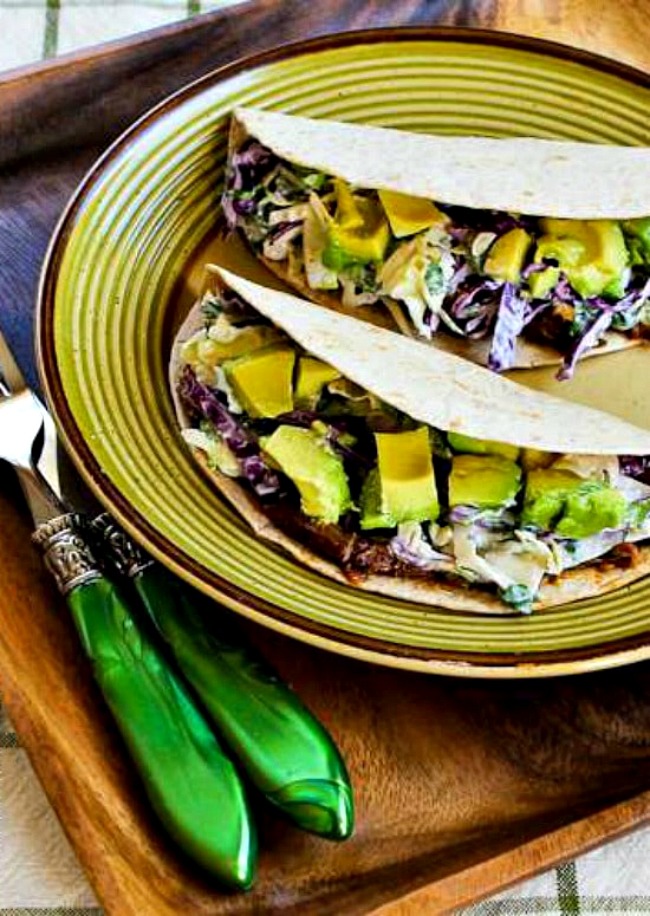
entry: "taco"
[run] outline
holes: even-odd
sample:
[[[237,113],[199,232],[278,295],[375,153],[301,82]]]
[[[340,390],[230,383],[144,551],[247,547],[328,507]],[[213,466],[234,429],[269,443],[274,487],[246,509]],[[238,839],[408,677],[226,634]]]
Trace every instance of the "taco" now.
[[[304,302],[289,294],[259,286],[221,268],[212,268],[213,285],[191,311],[176,337],[171,358],[170,383],[183,438],[217,488],[259,534],[311,568],[353,586],[437,606],[473,612],[517,613],[606,592],[650,572],[650,459],[650,432],[608,415],[524,387],[455,356],[394,333]]]
[[[630,347],[650,336],[650,149],[540,140],[432,136],[389,129],[310,119],[251,109],[238,109],[232,117],[223,210],[229,226],[238,230],[269,269],[312,301],[427,340],[496,371],[560,363],[559,379],[570,378],[580,357]]]

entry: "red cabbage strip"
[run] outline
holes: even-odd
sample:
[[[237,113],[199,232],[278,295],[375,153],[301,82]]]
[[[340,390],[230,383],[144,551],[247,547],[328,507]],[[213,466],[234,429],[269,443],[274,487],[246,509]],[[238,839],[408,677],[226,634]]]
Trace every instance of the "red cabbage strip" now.
[[[465,335],[471,338],[479,338],[485,336],[493,319],[497,306],[495,299],[499,286],[498,282],[487,279],[469,279],[460,285],[448,309],[455,322],[461,327]]]
[[[253,199],[252,193],[263,177],[275,164],[277,159],[271,151],[256,141],[251,141],[233,154],[226,179],[226,186],[222,199],[222,207],[227,224],[230,229],[234,229],[240,216],[244,217],[252,215],[257,207],[257,202]]]
[[[562,366],[555,377],[561,381],[570,379],[573,375],[577,362],[583,353],[597,345],[601,337],[610,326],[613,320],[615,312],[609,309],[602,311],[588,323],[581,337],[579,337],[566,356]]]
[[[650,480],[650,456],[630,456],[627,455],[619,457],[620,472],[624,475],[647,482]]]
[[[283,488],[279,475],[267,465],[261,457],[257,437],[236,420],[212,389],[198,381],[194,372],[190,366],[185,366],[178,384],[178,395],[193,415],[198,416],[210,422],[237,459],[243,476],[249,482],[256,493],[260,497],[279,494]]]
[[[505,282],[501,294],[488,362],[489,369],[500,372],[511,368],[514,363],[517,337],[521,334],[525,321],[525,313],[526,303],[518,294],[513,283]]]

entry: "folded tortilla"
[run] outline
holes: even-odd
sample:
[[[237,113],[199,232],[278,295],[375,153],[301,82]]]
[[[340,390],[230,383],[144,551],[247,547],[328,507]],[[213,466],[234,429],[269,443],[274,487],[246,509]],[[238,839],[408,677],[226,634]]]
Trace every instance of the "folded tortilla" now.
[[[229,289],[312,356],[334,367],[341,375],[418,422],[441,430],[555,453],[588,454],[592,456],[650,456],[650,432],[615,417],[529,389],[457,357],[408,338],[316,306],[306,308],[303,301],[287,293],[262,287],[222,268],[212,267],[216,290]],[[261,538],[273,543],[307,566],[339,582],[351,584],[340,567],[270,521],[264,506],[246,484],[209,467],[201,448],[191,448],[195,458],[219,490]],[[373,574],[355,583],[356,587],[426,604],[462,611],[503,614],[515,612],[494,594],[441,575],[420,579]],[[630,569],[604,563],[570,569],[556,579],[545,579],[534,608],[539,609],[607,592],[640,578],[650,572],[650,546],[640,546]],[[184,371],[183,345],[206,325],[200,301],[190,312],[175,338],[170,363],[170,385],[180,427],[187,430],[192,424],[177,388]]]
[[[239,108],[232,114],[228,160],[249,138],[257,141],[287,163],[345,180],[352,188],[393,191],[456,207],[576,220],[631,219],[650,215],[650,149],[541,139],[434,136],[372,126],[305,118],[269,111]],[[380,304],[358,308],[344,303],[341,290],[313,289],[308,283],[304,272],[292,270],[287,260],[270,259],[258,251],[257,255],[272,272],[311,301],[414,336],[419,334],[399,307],[388,310]],[[536,336],[535,340],[519,335],[513,361],[503,368],[529,368],[562,363],[562,357],[553,343]],[[478,339],[437,331],[429,343],[487,366],[491,339]],[[601,355],[639,345],[640,338],[611,330],[599,334],[580,354],[580,358]]]

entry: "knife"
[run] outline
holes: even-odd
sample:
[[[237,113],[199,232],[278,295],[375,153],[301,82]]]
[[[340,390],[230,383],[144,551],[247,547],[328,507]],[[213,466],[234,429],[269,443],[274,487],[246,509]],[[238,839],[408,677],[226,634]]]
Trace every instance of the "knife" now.
[[[36,529],[33,538],[68,605],[97,682],[134,761],[153,808],[171,837],[197,862],[233,890],[251,887],[256,867],[257,839],[245,792],[232,760],[226,755],[185,684],[167,660],[144,615],[139,615],[123,589],[103,573],[84,537],[80,516],[70,511],[62,495],[58,470],[56,429],[40,400],[28,389],[6,343],[0,333],[0,457],[13,465],[31,511]]]
[[[200,698],[209,715],[252,783],[270,802],[303,829],[333,840],[347,839],[353,831],[354,816],[353,795],[345,765],[331,737],[296,695],[249,645],[230,613],[184,585],[137,547],[111,517],[103,513],[90,524],[101,541],[101,554],[110,556],[119,572],[130,578],[153,623],[169,647],[179,667]]]

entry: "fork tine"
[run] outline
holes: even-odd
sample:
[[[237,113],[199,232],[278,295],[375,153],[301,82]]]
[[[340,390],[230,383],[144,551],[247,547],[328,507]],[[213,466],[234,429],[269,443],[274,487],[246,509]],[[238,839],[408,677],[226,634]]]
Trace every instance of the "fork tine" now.
[[[0,329],[0,388],[5,396],[11,393],[17,393],[27,387],[23,376],[3,335]]]

